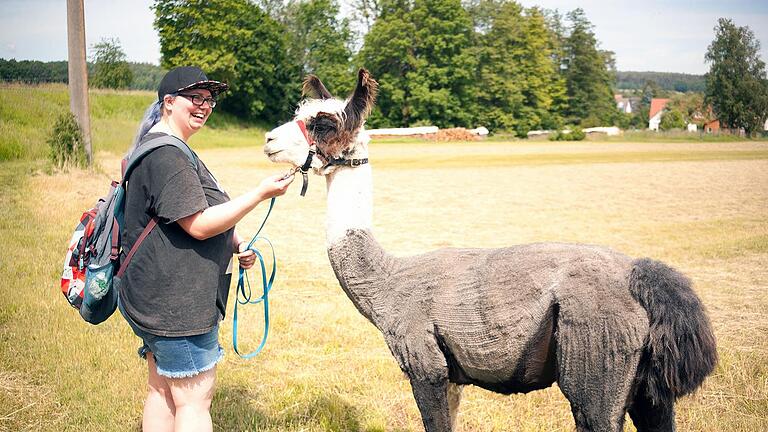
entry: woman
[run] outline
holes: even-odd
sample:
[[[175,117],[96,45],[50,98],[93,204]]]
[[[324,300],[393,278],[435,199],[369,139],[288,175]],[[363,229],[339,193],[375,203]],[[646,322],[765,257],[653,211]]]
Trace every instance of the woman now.
[[[285,193],[294,177],[271,176],[265,179],[255,189],[231,200],[201,160],[192,161],[179,147],[163,146],[151,152],[139,162],[127,182],[125,220],[122,236],[125,250],[129,250],[152,218],[156,217],[159,222],[139,246],[123,277],[119,293],[119,309],[134,331],[144,342],[138,353],[147,360],[149,391],[144,405],[143,429],[147,431],[212,431],[210,407],[214,389],[216,364],[224,354],[218,342],[218,324],[224,317],[231,276],[233,253],[242,252],[247,245],[235,232],[234,225],[263,200]],[[134,143],[134,148],[154,138],[165,136],[185,142],[203,127],[216,104],[216,97],[228,88],[226,84],[211,80],[197,67],[181,67],[169,71],[160,83],[157,102],[147,110]],[[254,265],[255,256],[251,250],[238,255],[239,264],[247,269]]]

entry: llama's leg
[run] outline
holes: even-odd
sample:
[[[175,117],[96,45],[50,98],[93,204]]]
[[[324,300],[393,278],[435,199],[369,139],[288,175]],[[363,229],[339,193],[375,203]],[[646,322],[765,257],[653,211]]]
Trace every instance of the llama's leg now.
[[[387,341],[394,355],[403,370],[409,378],[414,396],[421,415],[426,432],[452,432],[452,419],[456,418],[460,395],[459,390],[455,384],[449,383],[447,362],[444,354],[440,349],[434,334],[434,327],[427,323],[422,329],[412,328],[401,338],[391,337]]]
[[[634,398],[629,407],[629,414],[638,432],[675,432],[675,427],[674,401],[673,399],[654,405],[650,399],[646,394],[644,388],[639,388]]]
[[[571,405],[577,431],[582,432],[616,432],[622,430],[629,396],[640,356],[640,348],[637,343],[627,343],[633,339],[626,337],[624,328],[616,322],[610,323],[596,321],[588,323],[561,323],[558,333],[558,365],[559,373],[558,384]]]
[[[411,378],[411,384],[413,393],[418,407],[422,417],[424,427],[426,432],[448,432],[453,431],[449,399],[449,387],[451,384],[446,380],[437,383]]]

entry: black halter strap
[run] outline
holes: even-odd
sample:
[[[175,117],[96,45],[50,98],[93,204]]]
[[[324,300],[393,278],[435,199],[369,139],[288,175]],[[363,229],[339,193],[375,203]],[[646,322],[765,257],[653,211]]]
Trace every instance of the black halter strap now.
[[[297,169],[301,172],[303,180],[302,188],[300,194],[300,196],[304,197],[307,191],[308,187],[308,171],[311,165],[312,159],[316,152],[315,152],[314,148],[310,147],[307,158],[304,164]]]
[[[309,145],[309,150],[308,155],[303,165],[297,168],[302,174],[303,182],[301,191],[300,196],[304,197],[307,191],[308,187],[308,171],[311,165],[313,157],[316,153],[316,147],[314,142],[309,135],[306,126],[305,122],[301,120],[297,120],[296,122]]]
[[[355,159],[351,159],[337,158],[339,159],[330,158],[325,166],[325,167],[334,166],[340,166],[355,167],[366,164],[369,162],[368,158]]]

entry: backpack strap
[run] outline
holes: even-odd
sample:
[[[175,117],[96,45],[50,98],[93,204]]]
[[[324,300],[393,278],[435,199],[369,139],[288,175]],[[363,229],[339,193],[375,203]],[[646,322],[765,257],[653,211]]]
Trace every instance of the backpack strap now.
[[[118,277],[122,277],[125,271],[133,256],[138,249],[140,245],[145,239],[157,224],[159,219],[155,215],[149,222],[142,232],[124,260],[121,264],[116,276]]]
[[[198,168],[198,163],[197,156],[185,142],[175,136],[169,135],[162,135],[162,136],[154,138],[138,146],[130,155],[123,159],[121,167],[123,182],[125,181],[135,167],[144,157],[157,148],[170,145],[179,149],[185,154],[196,169]]]
[[[133,170],[144,157],[157,148],[169,145],[178,148],[185,154],[196,169],[198,169],[198,161],[195,154],[184,141],[171,135],[165,135],[152,139],[140,145],[127,157],[123,159],[121,164],[122,178],[123,185],[130,174]],[[117,277],[122,277],[127,267],[138,248],[157,224],[158,220],[158,216],[153,216],[136,241],[118,270]],[[114,234],[112,238],[117,238]]]

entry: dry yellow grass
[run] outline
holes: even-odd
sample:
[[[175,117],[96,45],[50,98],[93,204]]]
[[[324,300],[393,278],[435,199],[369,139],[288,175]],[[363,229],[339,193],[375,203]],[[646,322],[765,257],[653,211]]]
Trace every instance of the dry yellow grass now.
[[[375,187],[374,231],[382,245],[395,255],[408,255],[448,246],[493,247],[540,241],[582,242],[607,245],[633,256],[648,256],[665,261],[690,275],[711,316],[719,345],[720,365],[698,393],[677,403],[679,431],[768,431],[768,142],[704,144],[561,143],[374,144],[371,150]],[[279,261],[277,283],[271,295],[272,326],[266,350],[254,360],[241,360],[231,351],[231,319],[224,321],[220,337],[228,353],[219,370],[213,417],[216,430],[303,431],[420,431],[422,426],[408,385],[377,331],[358,313],[337,285],[324,249],[325,183],[312,175],[307,198],[298,197],[298,184],[278,200],[264,233],[274,242]],[[29,176],[28,166],[0,165],[0,236],[6,247],[0,249],[4,285],[0,297],[0,430],[136,430],[144,392],[145,364],[134,355],[138,342],[119,315],[96,327],[82,323],[58,293],[57,278],[64,247],[79,212],[107,189],[106,175],[86,172]],[[465,389],[460,416],[461,431],[557,431],[574,429],[568,404],[556,387],[526,395],[501,396],[473,387]],[[259,147],[200,151],[201,156],[230,194],[239,195],[268,174],[284,170],[265,161]],[[261,332],[261,309],[248,306],[241,329],[244,348],[257,346]],[[238,227],[243,236],[252,234],[263,218],[264,206],[247,217]],[[108,175],[117,175],[117,157],[100,154],[101,166]]]

